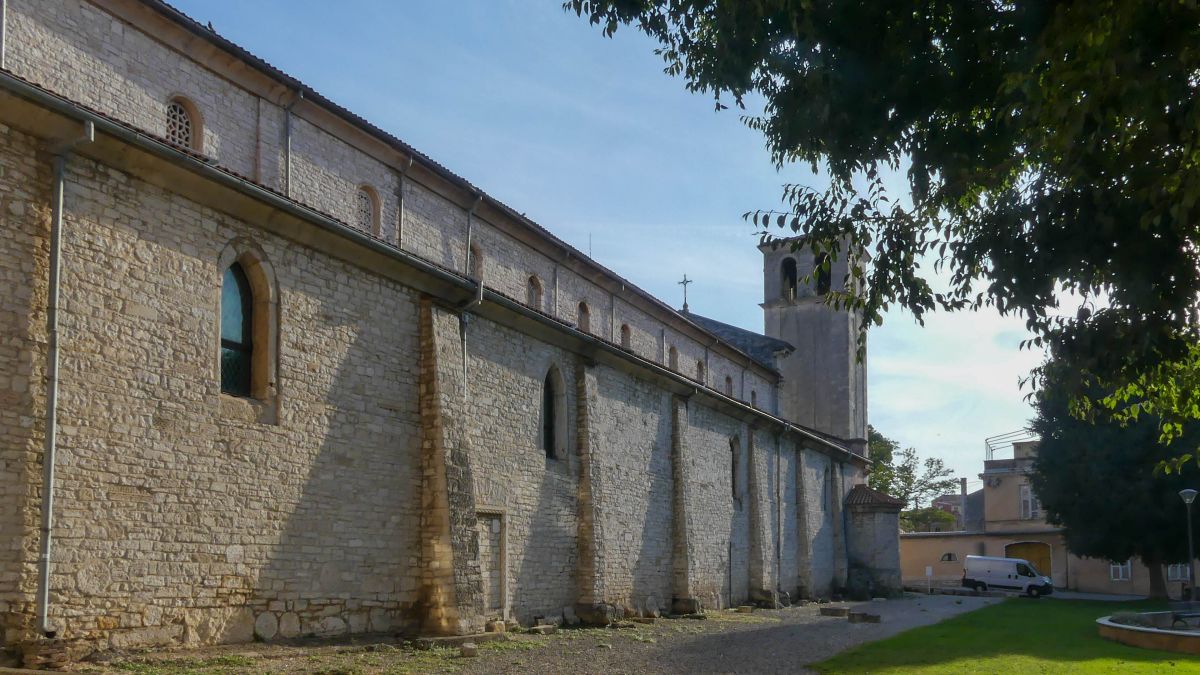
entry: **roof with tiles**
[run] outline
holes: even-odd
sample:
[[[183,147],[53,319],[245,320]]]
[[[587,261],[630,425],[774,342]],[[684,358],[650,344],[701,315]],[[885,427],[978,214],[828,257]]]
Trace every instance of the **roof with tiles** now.
[[[846,501],[846,506],[870,506],[898,510],[906,506],[904,501],[873,489],[864,484],[859,484],[854,486],[847,496]]]
[[[684,310],[683,315],[701,327],[744,352],[765,368],[777,372],[775,361],[777,353],[790,353],[796,349],[788,342],[756,333]]]

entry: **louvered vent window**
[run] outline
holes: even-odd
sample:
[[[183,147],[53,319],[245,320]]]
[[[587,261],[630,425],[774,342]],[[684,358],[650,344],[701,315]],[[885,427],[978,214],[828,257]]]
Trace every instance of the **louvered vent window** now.
[[[176,101],[169,104],[167,110],[167,122],[166,139],[172,144],[189,149],[193,149],[193,125],[191,117],[186,108],[180,103]]]

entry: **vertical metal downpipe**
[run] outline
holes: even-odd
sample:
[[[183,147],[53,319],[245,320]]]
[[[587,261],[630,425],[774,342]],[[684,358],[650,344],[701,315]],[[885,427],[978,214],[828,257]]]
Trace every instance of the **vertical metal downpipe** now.
[[[56,458],[57,412],[59,395],[59,327],[58,312],[60,299],[64,189],[66,162],[71,151],[76,145],[94,140],[94,125],[85,121],[82,135],[63,144],[54,152],[51,205],[49,274],[47,300],[47,357],[46,374],[47,394],[43,462],[41,528],[37,598],[37,611],[40,632],[47,637],[53,638],[56,633],[49,620],[49,602]]]
[[[293,100],[285,109],[285,154],[284,177],[284,186],[283,193],[290,198],[292,197],[292,148],[293,126],[293,108],[304,99],[304,93],[302,90],[297,92],[296,96]]]
[[[7,0],[0,0],[0,69],[7,69],[6,57],[7,37]]]

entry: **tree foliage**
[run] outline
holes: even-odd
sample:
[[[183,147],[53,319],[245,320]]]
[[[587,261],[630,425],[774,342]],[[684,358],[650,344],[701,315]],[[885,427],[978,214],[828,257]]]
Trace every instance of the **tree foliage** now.
[[[714,95],[718,108],[762,100],[762,111],[742,118],[763,134],[776,164],[801,163],[825,168],[829,186],[786,185],[787,210],[749,212],[766,237],[804,235],[804,246],[867,264],[850,264],[846,290],[832,295],[829,302],[863,312],[865,330],[895,304],[911,311],[919,322],[927,311],[994,308],[1023,317],[1034,336],[1029,346],[1051,346],[1076,374],[1062,383],[1078,396],[1095,383],[1171,389],[1172,363],[1200,371],[1200,358],[1191,351],[1198,335],[1200,163],[1200,5],[1176,0],[1078,0],[1054,3],[1037,0],[802,0],[568,0],[564,5],[610,34],[631,24],[658,41],[667,72],[685,78],[688,89]],[[1165,415],[1200,416],[1196,406],[1180,409],[1168,390],[1149,400]],[[1056,308],[1064,290],[1087,299],[1077,314],[1065,315]],[[931,259],[949,287],[937,292],[922,264]],[[888,172],[902,172],[902,190],[890,195],[884,181]],[[1131,399],[1116,397],[1105,406],[1119,409]]]
[[[900,513],[900,522],[903,529],[909,532],[920,532],[937,531],[936,526],[940,525],[944,527],[952,526],[956,520],[954,515],[939,508],[933,507],[920,508]]]
[[[956,481],[952,477],[953,471],[945,466],[943,460],[936,458],[927,458],[922,462],[913,448],[899,450],[899,444],[875,430],[873,426],[868,426],[868,446],[874,465],[868,479],[868,486],[904,501],[907,507],[920,510],[921,505],[940,495],[955,489]]]
[[[1068,547],[1077,554],[1117,561],[1139,556],[1155,571],[1162,564],[1187,560],[1186,512],[1178,490],[1197,486],[1197,471],[1167,473],[1155,470],[1159,463],[1171,457],[1171,450],[1157,442],[1158,420],[1146,414],[1124,426],[1114,421],[1081,419],[1071,411],[1071,398],[1058,375],[1069,375],[1064,365],[1053,363],[1044,368],[1046,374],[1037,398],[1037,417],[1031,428],[1042,437],[1031,480],[1049,522],[1064,526]],[[1200,439],[1200,428],[1190,423],[1180,430],[1181,441],[1194,447]],[[1151,576],[1158,594],[1165,592],[1160,571]],[[1196,525],[1200,526],[1200,514],[1196,513]],[[1200,541],[1200,527],[1194,533]]]

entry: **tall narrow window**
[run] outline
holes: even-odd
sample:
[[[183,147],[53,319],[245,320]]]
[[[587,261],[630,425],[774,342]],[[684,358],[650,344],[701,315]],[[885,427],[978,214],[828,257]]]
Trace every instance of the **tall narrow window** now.
[[[797,283],[798,275],[796,262],[794,258],[788,257],[783,260],[781,268],[781,274],[782,296],[785,300],[795,300],[797,293]]]
[[[701,383],[705,383],[705,366],[703,360],[698,360],[696,366],[697,380],[701,382]]]
[[[565,386],[557,367],[551,367],[544,380],[543,389],[541,419],[541,446],[547,458],[554,459],[560,457],[560,450],[564,449],[566,444],[565,397]]]
[[[1040,503],[1032,490],[1032,486],[1028,484],[1022,484],[1019,489],[1020,501],[1020,518],[1026,520],[1040,519]]]
[[[378,202],[373,189],[367,186],[360,186],[356,192],[355,199],[355,225],[362,231],[378,235],[379,231]]]
[[[676,347],[672,345],[669,349],[668,356],[668,364],[670,369],[677,371],[679,368],[679,360],[678,351]]]
[[[757,393],[754,389],[751,392],[751,398],[750,402],[752,407],[757,408],[758,406],[757,397]]]
[[[739,481],[740,456],[741,452],[739,439],[735,437],[730,442],[731,480],[731,497],[735,503],[740,504],[741,496]]]
[[[222,288],[221,317],[221,386],[223,392],[237,396],[250,397],[251,389],[253,347],[252,341],[253,323],[253,297],[249,281],[241,265],[235,262],[225,270]]]
[[[174,145],[189,149],[198,150],[196,125],[188,104],[177,98],[169,103],[166,110],[166,140]]]
[[[620,344],[622,348],[627,350],[631,349],[631,330],[629,324],[623,324],[620,329]]]
[[[578,329],[584,332],[590,332],[590,311],[586,302],[580,302],[578,306]]]
[[[831,273],[829,256],[825,253],[821,253],[815,257],[814,264],[814,276],[816,283],[816,293],[823,296],[831,291]]]
[[[531,307],[540,310],[542,309],[542,299],[543,295],[542,284],[539,278],[535,275],[531,275],[528,279],[527,286],[527,304]]]
[[[724,383],[724,392],[726,396],[733,397],[733,381],[731,376],[726,375]]]

